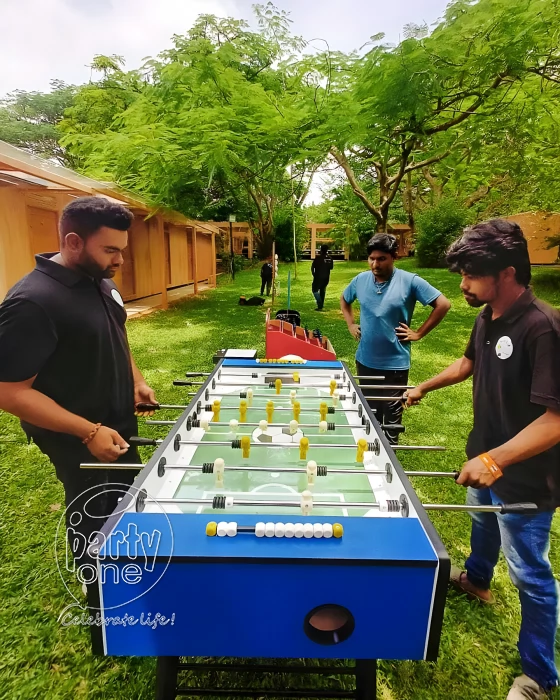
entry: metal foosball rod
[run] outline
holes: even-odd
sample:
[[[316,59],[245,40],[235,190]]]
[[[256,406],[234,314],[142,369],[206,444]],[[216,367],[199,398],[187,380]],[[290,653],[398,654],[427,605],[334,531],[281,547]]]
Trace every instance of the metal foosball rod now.
[[[249,436],[244,436],[240,439],[229,441],[222,441],[182,440],[178,433],[174,440],[175,449],[178,450],[180,445],[201,446],[228,446],[234,449],[242,449],[254,447],[260,447],[276,449],[302,449],[301,442],[307,438],[301,438],[300,443],[268,443],[254,442],[249,440],[245,441]],[[380,451],[380,444],[377,438],[371,443],[361,437],[357,443],[350,444],[336,443],[307,443],[304,449],[320,448],[361,449],[362,453],[368,451],[378,455]],[[133,436],[127,441],[131,444],[142,446],[159,446],[165,440]],[[392,450],[442,451],[446,451],[444,446],[414,446],[392,445]]]
[[[314,508],[361,509],[366,510],[377,509],[382,512],[393,513],[400,513],[402,517],[409,517],[409,504],[408,499],[404,493],[397,499],[387,499],[376,503],[364,502],[314,501],[311,491],[304,491],[299,501],[267,500],[253,500],[221,495],[217,495],[212,498],[165,498],[155,499],[149,497],[146,490],[142,489],[136,496],[136,512],[143,512],[146,504],[154,503],[159,506],[163,504],[176,505],[180,504],[205,506],[215,510],[225,510],[235,507],[263,507],[300,508],[303,515],[311,515]],[[424,510],[460,511],[507,513],[533,513],[538,509],[535,503],[515,503],[492,506],[480,506],[445,504],[422,504]]]
[[[386,477],[388,483],[392,483],[394,471],[391,463],[387,463],[384,469],[364,469],[332,468],[312,462],[319,478],[335,474],[339,475],[382,476]],[[309,474],[309,461],[307,467],[295,467],[232,465],[222,465],[223,471],[247,472],[288,473],[294,473]],[[210,474],[216,473],[220,470],[216,464],[216,460],[199,465],[190,465],[170,463],[163,456],[158,463],[158,474],[161,478],[166,470],[189,471],[199,471]],[[148,464],[95,463],[80,463],[80,469],[102,469],[117,470],[122,468],[140,470]],[[456,480],[460,473],[459,471],[441,472],[429,472],[403,471],[407,477],[417,477],[452,478]]]
[[[171,426],[175,425],[180,421],[172,420],[154,420],[146,419],[144,425],[161,426]],[[392,430],[400,433],[405,432],[405,426],[401,424],[380,424],[381,430]],[[348,424],[331,424],[335,426],[333,428],[329,422],[328,430],[347,429],[351,430],[363,426],[356,426]],[[267,427],[290,427],[290,423],[269,423]],[[260,423],[252,422],[239,423],[239,427],[247,426],[254,427],[259,427]],[[317,423],[300,423],[298,427],[317,427]],[[212,426],[228,426],[231,424],[224,422],[211,422]],[[194,427],[201,427],[200,425]]]
[[[406,390],[415,388],[415,386],[409,385],[377,385],[359,384],[360,389],[363,391],[363,389],[382,390],[388,389],[391,390]]]
[[[188,408],[188,405],[153,404],[149,403],[137,403],[136,410],[141,412],[154,411],[162,409],[184,410]],[[363,411],[362,405],[357,408],[339,409],[332,406],[326,408],[329,415],[337,412],[343,413],[352,412],[357,412],[361,418]],[[284,406],[275,406],[273,411],[293,411],[292,407]],[[204,406],[201,405],[197,410],[198,413],[203,409],[211,413],[213,409],[211,403]],[[239,411],[239,406],[221,406],[219,410],[232,410]],[[301,413],[315,413],[320,409],[314,409],[303,407],[301,409]],[[248,409],[255,410],[261,408],[265,411],[265,407],[248,406]]]

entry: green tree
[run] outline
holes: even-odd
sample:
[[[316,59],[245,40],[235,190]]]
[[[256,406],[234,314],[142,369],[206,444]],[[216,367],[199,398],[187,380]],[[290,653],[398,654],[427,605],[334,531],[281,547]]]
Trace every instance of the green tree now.
[[[350,57],[345,65],[341,61],[342,73],[329,100],[329,116],[318,135],[324,141],[331,137],[330,153],[343,170],[355,194],[375,219],[378,231],[385,229],[390,209],[400,189],[412,174],[425,172],[430,176],[430,168],[452,156],[461,161],[469,147],[467,124],[473,121],[494,120],[527,82],[536,80],[550,83],[555,93],[558,89],[558,74],[560,63],[560,27],[557,21],[560,4],[558,0],[456,0],[450,4],[440,25],[427,37],[424,28],[409,28],[408,37],[396,47],[378,44],[382,36],[373,37],[375,46],[364,58]],[[351,90],[335,90],[344,77]]]
[[[455,199],[443,198],[434,206],[426,209],[417,215],[418,231],[416,246],[416,252],[419,263],[422,267],[434,267],[443,266],[445,261],[445,254],[450,245],[460,234],[470,220],[469,212],[467,208]]]
[[[62,165],[75,166],[75,158],[59,143],[60,135],[57,130],[57,126],[61,120],[66,109],[72,105],[76,90],[76,86],[70,86],[59,80],[52,80],[51,91],[47,93],[17,90],[0,101],[0,139],[36,155],[55,160]]]
[[[305,196],[314,162],[302,152],[302,125],[308,117],[302,95],[306,90],[299,67],[291,53],[304,47],[302,41],[290,35],[288,16],[269,5],[255,7],[260,30],[252,32],[244,21],[201,15],[186,36],[175,36],[172,48],[144,65],[145,82],[133,101],[89,133],[88,115],[79,115],[76,108],[62,126],[67,135],[63,142],[86,158],[87,171],[98,176],[108,177],[162,206],[172,207],[192,216],[205,211],[223,211],[226,203],[236,212],[245,211],[257,231],[257,246],[261,255],[269,254],[274,231],[274,214],[277,207],[291,202],[293,192],[298,201]],[[97,96],[92,89],[84,89],[85,95],[102,108],[107,86],[103,83]],[[118,75],[119,85],[130,82],[129,76]],[[288,173],[288,166],[293,166],[292,180]]]

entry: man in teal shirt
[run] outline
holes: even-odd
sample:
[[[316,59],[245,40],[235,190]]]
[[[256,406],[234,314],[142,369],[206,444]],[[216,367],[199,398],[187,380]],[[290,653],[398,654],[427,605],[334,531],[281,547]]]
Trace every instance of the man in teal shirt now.
[[[369,241],[367,248],[370,271],[361,273],[352,280],[341,296],[341,309],[351,334],[359,341],[356,357],[357,372],[358,376],[383,376],[384,380],[361,380],[361,384],[383,384],[403,386],[407,385],[410,365],[410,342],[421,339],[440,323],[450,308],[450,303],[443,294],[418,275],[394,267],[398,246],[395,236],[383,233],[374,235]],[[400,400],[367,402],[375,412],[380,425],[400,424],[404,404]],[[433,307],[432,313],[416,332],[410,328],[413,312],[417,301]],[[351,304],[357,300],[360,304],[360,325],[355,323]],[[403,390],[379,390],[374,393],[380,396],[402,396]],[[398,432],[388,429],[386,434],[392,444],[398,443]]]

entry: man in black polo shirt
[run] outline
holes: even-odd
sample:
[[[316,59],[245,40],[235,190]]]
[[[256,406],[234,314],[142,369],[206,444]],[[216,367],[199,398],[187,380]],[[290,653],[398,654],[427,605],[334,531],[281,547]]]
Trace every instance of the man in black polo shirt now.
[[[518,645],[523,673],[514,682],[506,700],[542,700],[559,681],[554,661],[554,646],[558,615],[557,587],[548,558],[550,531],[554,510],[560,503],[560,313],[536,298],[529,287],[531,272],[526,240],[517,224],[500,219],[475,225],[450,247],[447,258],[450,270],[462,274],[461,289],[467,302],[474,307],[486,306],[477,318],[464,356],[434,378],[407,392],[407,405],[417,404],[429,391],[458,383],[473,375],[474,425],[468,439],[466,451],[469,460],[463,467],[457,483],[468,487],[467,503],[473,506],[521,502],[536,502],[540,511],[530,514],[472,513],[471,553],[465,564],[466,571],[452,570],[451,582],[455,587],[484,602],[491,602],[490,582],[502,547],[512,581],[519,591],[522,619]]]
[[[65,490],[67,525],[72,550],[79,560],[85,553],[82,543],[101,527],[105,519],[115,508],[119,494],[106,488],[107,483],[131,484],[135,474],[132,470],[84,470],[79,468],[80,462],[114,462],[126,458],[126,462],[140,462],[135,450],[125,440],[138,433],[134,405],[139,402],[155,402],[155,397],[131,357],[125,328],[126,314],[121,296],[111,279],[123,262],[122,252],[127,245],[132,213],[123,206],[99,197],[84,197],[74,201],[63,210],[59,227],[60,253],[36,255],[36,268],[11,289],[0,307],[0,408],[19,417],[24,431],[50,459]],[[82,507],[93,496],[89,506]]]

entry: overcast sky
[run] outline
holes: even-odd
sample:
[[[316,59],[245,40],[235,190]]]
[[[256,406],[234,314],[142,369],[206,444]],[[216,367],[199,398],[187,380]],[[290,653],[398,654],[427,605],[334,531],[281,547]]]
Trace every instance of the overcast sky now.
[[[95,54],[115,54],[124,56],[129,69],[137,67],[145,56],[152,56],[169,46],[171,35],[186,32],[198,14],[209,13],[251,20],[252,0],[0,0],[0,97],[15,89],[48,91],[51,78],[75,84],[86,82],[90,76],[88,65]],[[276,6],[291,13],[293,31],[308,40],[318,38],[326,40],[332,50],[348,51],[359,48],[374,34],[385,31],[387,41],[398,42],[404,25],[411,22],[432,24],[441,16],[449,0],[276,0]],[[319,42],[314,42],[318,49],[324,46]]]

